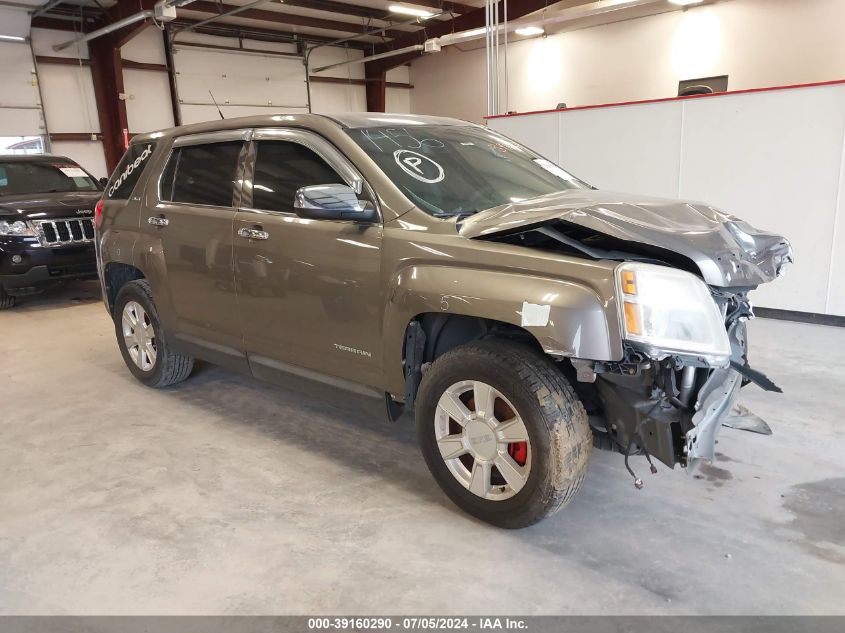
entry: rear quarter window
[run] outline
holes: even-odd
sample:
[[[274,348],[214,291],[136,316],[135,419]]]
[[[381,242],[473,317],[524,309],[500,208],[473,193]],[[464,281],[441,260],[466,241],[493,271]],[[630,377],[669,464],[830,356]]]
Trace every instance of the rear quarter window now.
[[[147,166],[156,146],[156,143],[139,143],[131,145],[124,155],[110,178],[105,190],[105,198],[110,199],[128,199],[141,176]]]

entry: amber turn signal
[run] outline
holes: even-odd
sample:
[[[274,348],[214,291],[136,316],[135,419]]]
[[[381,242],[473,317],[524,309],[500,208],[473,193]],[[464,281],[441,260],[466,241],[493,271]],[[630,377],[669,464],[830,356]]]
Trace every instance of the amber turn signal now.
[[[621,276],[622,291],[627,295],[637,295],[636,274],[633,270],[623,270]]]
[[[627,334],[642,335],[642,326],[640,318],[640,313],[638,305],[634,303],[626,301],[624,304],[624,311],[626,324]]]

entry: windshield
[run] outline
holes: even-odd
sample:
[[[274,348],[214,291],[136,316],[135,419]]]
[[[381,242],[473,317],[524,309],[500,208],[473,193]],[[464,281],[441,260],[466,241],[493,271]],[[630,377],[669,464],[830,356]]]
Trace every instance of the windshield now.
[[[24,161],[16,162],[11,161],[7,162],[0,161],[0,196],[13,195],[18,194],[87,191],[97,191],[98,187],[93,178],[77,165],[64,160],[59,160],[55,163],[45,162],[28,162]]]
[[[379,127],[350,129],[346,131],[415,205],[434,216],[470,215],[479,211],[569,189],[590,188],[561,168],[524,147],[485,128],[471,126],[421,125],[404,127]]]

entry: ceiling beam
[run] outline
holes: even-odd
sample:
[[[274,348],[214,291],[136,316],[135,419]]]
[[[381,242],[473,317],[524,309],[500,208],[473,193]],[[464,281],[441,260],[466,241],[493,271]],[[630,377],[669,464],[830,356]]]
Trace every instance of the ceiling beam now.
[[[49,0],[46,2],[31,13],[31,16],[34,18],[39,16],[45,13],[53,8],[62,2],[64,0]]]
[[[277,28],[267,29],[236,24],[218,22],[192,29],[193,33],[200,33],[208,35],[249,39],[260,41],[287,42],[301,42],[325,44],[331,42],[334,38],[323,36],[307,34],[291,29]],[[169,23],[174,27],[199,24],[199,20],[194,20],[180,17],[176,21]],[[347,45],[351,48],[371,49],[373,43],[360,41],[352,41]],[[184,42],[176,42],[177,45]]]
[[[339,2],[332,0],[284,0],[284,5],[309,9],[381,20],[389,20],[394,16],[389,11]],[[411,0],[411,4],[433,8],[440,12],[459,14],[464,14],[476,10],[476,7],[455,2],[435,0]]]
[[[50,15],[42,15],[32,18],[31,23],[31,28],[40,28],[70,32],[80,33],[87,33],[103,26],[103,22],[95,20],[90,16],[84,20],[80,21],[78,14],[74,17],[58,17],[51,13]]]
[[[381,20],[388,20],[390,13],[380,9],[370,7],[358,6],[332,0],[285,0],[284,5],[289,6],[329,12],[342,15],[349,15],[363,18]]]
[[[236,17],[262,21],[277,24],[361,34],[369,30],[368,26],[362,23],[355,23],[297,15],[264,9],[248,9],[238,13]],[[197,0],[186,7],[187,10],[215,15],[224,12],[237,8],[237,5],[232,5],[204,0]],[[385,37],[394,38],[405,36],[408,32],[389,29],[385,33]]]
[[[179,30],[191,30],[211,23],[229,16],[233,16],[243,12],[249,9],[269,2],[271,0],[253,0],[248,4],[235,7],[227,11],[213,15],[213,16],[203,20],[192,26],[188,26]]]
[[[314,75],[310,75],[308,80],[312,83],[324,83],[350,85],[356,85],[365,86],[368,82],[377,81],[379,79],[351,79],[340,77],[334,77]],[[394,82],[386,81],[385,84],[387,88],[413,89],[413,84],[402,82]]]
[[[410,0],[410,4],[428,7],[445,12],[449,12],[459,14],[466,14],[478,10],[478,7],[463,4],[456,2],[437,0]],[[483,12],[483,7],[481,9]]]

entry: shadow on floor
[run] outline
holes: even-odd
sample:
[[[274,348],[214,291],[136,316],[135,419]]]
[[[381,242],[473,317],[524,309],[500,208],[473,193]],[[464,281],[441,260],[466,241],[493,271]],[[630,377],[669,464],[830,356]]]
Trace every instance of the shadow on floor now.
[[[18,297],[15,306],[12,310],[21,312],[52,311],[65,309],[72,306],[96,302],[101,300],[99,280],[82,280],[61,282],[49,287],[43,292],[37,295]]]

